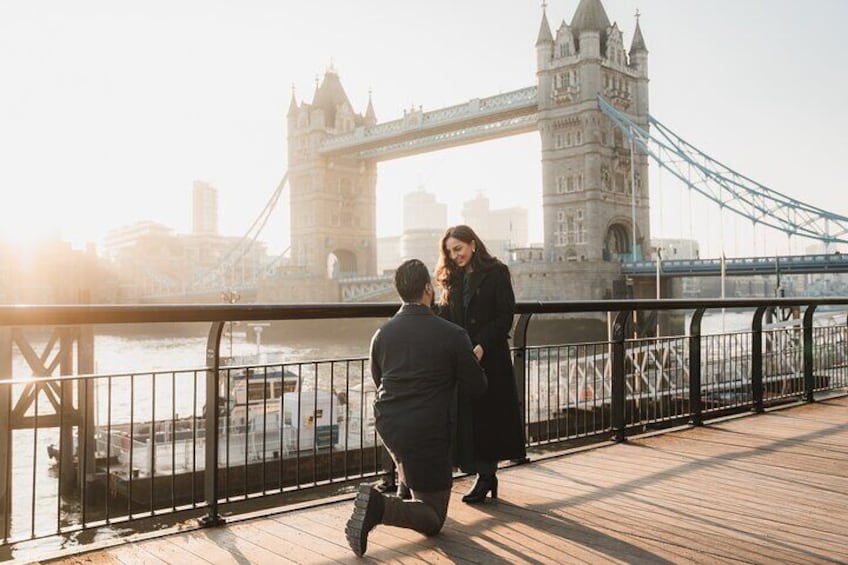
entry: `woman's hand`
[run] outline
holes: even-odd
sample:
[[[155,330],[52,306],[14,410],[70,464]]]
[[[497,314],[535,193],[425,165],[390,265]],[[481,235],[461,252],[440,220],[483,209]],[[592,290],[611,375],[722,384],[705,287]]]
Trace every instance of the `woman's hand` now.
[[[478,362],[482,360],[484,353],[483,347],[482,346],[478,344],[478,345],[474,346],[473,351],[478,361]]]

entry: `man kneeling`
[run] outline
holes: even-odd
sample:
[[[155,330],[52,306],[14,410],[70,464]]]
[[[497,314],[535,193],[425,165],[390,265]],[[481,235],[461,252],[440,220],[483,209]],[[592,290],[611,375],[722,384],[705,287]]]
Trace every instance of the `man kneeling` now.
[[[478,396],[486,392],[486,377],[473,352],[470,339],[464,329],[433,314],[434,289],[427,268],[421,261],[413,259],[401,264],[394,276],[395,287],[403,302],[399,311],[375,333],[371,341],[370,358],[371,373],[377,389],[374,405],[377,431],[395,463],[401,484],[410,488],[410,500],[382,494],[371,485],[361,485],[345,533],[355,555],[362,556],[366,551],[368,533],[378,524],[409,528],[430,536],[437,534],[444,524],[450,498],[452,479],[450,451],[453,426],[452,415],[457,382],[470,396]]]

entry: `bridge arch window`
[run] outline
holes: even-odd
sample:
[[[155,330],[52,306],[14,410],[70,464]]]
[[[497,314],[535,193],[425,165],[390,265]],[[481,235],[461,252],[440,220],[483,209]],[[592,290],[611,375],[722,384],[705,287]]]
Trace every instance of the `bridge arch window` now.
[[[327,256],[327,276],[334,279],[347,278],[357,275],[357,259],[355,253],[346,249],[336,249]]]
[[[615,260],[619,260],[621,256],[631,253],[631,243],[626,226],[619,224],[613,224],[607,231],[604,239],[603,258],[608,261]]]

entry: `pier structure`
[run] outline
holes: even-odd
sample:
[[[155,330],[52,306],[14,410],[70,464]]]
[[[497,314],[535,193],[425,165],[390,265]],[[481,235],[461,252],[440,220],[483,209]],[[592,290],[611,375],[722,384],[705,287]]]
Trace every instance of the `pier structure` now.
[[[6,329],[5,369],[13,342],[42,376],[4,374],[0,415],[15,433],[33,432],[32,442],[0,442],[0,463],[16,473],[3,475],[3,547],[30,540],[61,537],[85,530],[105,531],[119,523],[139,524],[142,519],[193,516],[206,526],[222,524],[225,515],[248,507],[273,506],[335,494],[362,480],[392,484],[393,471],[380,446],[371,409],[375,392],[365,356],[330,359],[224,361],[222,351],[223,326],[232,321],[305,323],[323,320],[332,325],[386,319],[398,309],[395,303],[319,305],[273,305],[0,307],[0,325]],[[624,442],[646,431],[701,424],[735,414],[760,413],[785,404],[819,401],[827,395],[848,393],[848,303],[842,298],[518,302],[513,338],[513,359],[528,448],[543,451],[587,443]],[[65,328],[152,324],[210,323],[204,366],[94,374],[88,330],[62,334]],[[575,317],[600,316],[612,321],[606,337],[584,332],[570,339],[535,341],[535,322],[551,314],[560,325],[569,326]],[[714,334],[701,331],[703,314],[729,309],[750,314],[750,328]],[[655,312],[687,312],[687,331],[653,335],[637,328]],[[49,472],[37,436],[50,428],[59,430],[57,473]],[[66,345],[51,359],[53,347],[24,346],[23,334]],[[768,312],[785,309],[797,313],[790,321],[768,325]],[[32,505],[28,501],[55,492],[55,503]],[[48,369],[59,367],[72,375],[54,376]]]
[[[94,481],[96,468],[93,444],[95,400],[90,381],[75,379],[74,375],[89,375],[94,373],[94,342],[93,329],[90,325],[51,326],[38,333],[27,327],[0,326],[0,509],[8,509],[11,505],[10,497],[18,481],[24,481],[28,477],[17,476],[12,472],[16,450],[13,435],[16,431],[55,428],[59,429],[60,442],[68,446],[78,443],[80,453],[88,455],[86,461],[78,460],[73,449],[64,450],[59,456],[59,492],[85,492],[87,483]],[[28,373],[39,380],[28,382],[25,378],[12,384],[14,357],[24,359]],[[9,513],[3,510],[0,514],[0,533],[9,531]]]

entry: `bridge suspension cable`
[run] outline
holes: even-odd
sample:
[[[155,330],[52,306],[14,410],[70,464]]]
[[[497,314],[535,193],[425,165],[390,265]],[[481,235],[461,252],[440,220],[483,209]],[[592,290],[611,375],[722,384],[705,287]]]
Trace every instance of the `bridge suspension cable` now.
[[[741,174],[706,154],[683,139],[651,115],[648,116],[649,131],[599,97],[598,101],[601,110],[623,134],[628,142],[633,141],[642,151],[684,183],[720,206],[750,220],[756,225],[764,225],[783,232],[790,236],[798,236],[829,243],[848,243],[848,217],[825,210],[793,198],[765,186]]]
[[[227,272],[250,252],[269,219],[278,202],[283,191],[288,182],[288,172],[287,170],[282,179],[258,216],[242,238],[225,253],[215,266],[199,274],[188,287],[194,290],[223,284]]]

